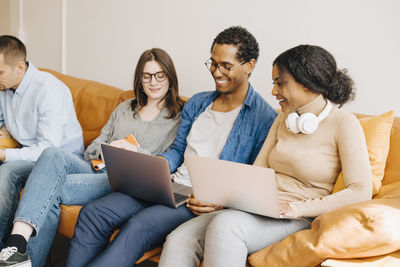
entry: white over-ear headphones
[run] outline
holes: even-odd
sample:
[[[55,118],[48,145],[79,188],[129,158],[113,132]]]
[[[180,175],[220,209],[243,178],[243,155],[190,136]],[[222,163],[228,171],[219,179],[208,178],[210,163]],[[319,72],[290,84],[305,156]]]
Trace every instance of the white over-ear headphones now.
[[[311,134],[316,131],[318,127],[320,122],[328,116],[332,108],[332,104],[329,100],[325,100],[327,101],[325,108],[322,111],[318,116],[312,113],[305,113],[299,116],[296,112],[295,112],[288,114],[288,116],[286,120],[286,125],[289,131],[293,132],[295,134],[300,133],[300,132],[304,134]]]

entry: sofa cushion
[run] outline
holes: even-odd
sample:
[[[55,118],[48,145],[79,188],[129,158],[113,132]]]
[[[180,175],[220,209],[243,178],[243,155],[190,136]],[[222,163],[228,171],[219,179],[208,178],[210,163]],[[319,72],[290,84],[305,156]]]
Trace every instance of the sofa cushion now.
[[[389,153],[387,159],[384,179],[382,181],[383,185],[392,183],[400,181],[400,163],[399,165],[400,159],[400,118],[396,117],[398,118],[394,118],[393,124],[391,132],[390,145]]]
[[[249,261],[252,266],[314,266],[329,258],[344,259],[369,257],[382,255],[394,252],[400,249],[400,182],[384,186],[381,191],[375,199],[341,208],[320,216],[313,222],[310,230],[303,230],[291,235],[282,241],[274,244],[255,253],[249,257]]]
[[[365,136],[368,149],[369,158],[371,166],[373,186],[373,195],[377,194],[381,186],[381,182],[383,178],[386,164],[386,160],[389,152],[390,136],[394,115],[394,111],[389,111],[389,112],[376,116],[361,118],[359,120],[363,128]],[[345,188],[343,177],[341,172],[338,177],[333,189],[332,194]]]
[[[16,141],[16,140],[11,137],[0,137],[0,149],[14,148],[18,148],[22,146]]]

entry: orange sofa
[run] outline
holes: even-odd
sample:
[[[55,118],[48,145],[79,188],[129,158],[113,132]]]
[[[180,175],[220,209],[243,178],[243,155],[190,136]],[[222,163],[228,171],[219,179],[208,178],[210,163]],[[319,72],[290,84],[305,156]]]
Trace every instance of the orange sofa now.
[[[342,208],[320,216],[314,222],[311,229],[298,232],[275,244],[250,255],[248,263],[252,266],[333,266],[358,266],[364,263],[372,263],[374,267],[383,262],[387,266],[397,261],[399,265],[400,233],[400,118],[395,118],[389,131],[390,137],[390,145],[386,144],[389,151],[382,170],[382,186],[377,194],[372,200]],[[108,119],[110,114],[117,104],[133,96],[132,90],[126,91],[93,81],[80,79],[50,70],[44,69],[54,75],[62,81],[70,88],[74,102],[78,119],[83,129],[84,142],[86,147],[99,134],[101,129]],[[66,206],[62,205],[58,229],[58,233],[68,238],[72,237],[80,206]],[[146,253],[138,262],[149,259],[158,262],[161,247]],[[357,117],[372,117],[358,114]]]

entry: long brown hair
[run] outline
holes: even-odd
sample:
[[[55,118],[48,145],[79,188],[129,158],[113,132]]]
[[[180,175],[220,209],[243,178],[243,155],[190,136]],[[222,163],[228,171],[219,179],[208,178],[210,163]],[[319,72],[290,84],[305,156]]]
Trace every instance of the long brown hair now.
[[[134,77],[133,88],[136,98],[131,101],[131,106],[134,113],[138,112],[140,110],[146,105],[148,100],[146,95],[142,89],[142,80],[141,78],[144,66],[148,61],[156,61],[161,67],[167,76],[169,81],[169,88],[166,94],[160,101],[165,100],[164,105],[169,111],[169,116],[166,118],[176,118],[180,113],[185,103],[179,96],[178,81],[174,65],[172,60],[168,53],[163,50],[159,48],[153,48],[143,52],[139,59],[135,70]]]

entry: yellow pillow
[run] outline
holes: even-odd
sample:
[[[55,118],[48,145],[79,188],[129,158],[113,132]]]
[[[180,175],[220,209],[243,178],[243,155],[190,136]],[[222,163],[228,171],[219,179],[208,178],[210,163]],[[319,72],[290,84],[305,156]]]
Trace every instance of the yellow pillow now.
[[[377,194],[381,186],[381,182],[383,178],[385,169],[387,156],[389,151],[390,139],[390,135],[393,122],[394,115],[394,111],[390,111],[388,112],[377,116],[364,118],[359,119],[361,125],[363,129],[365,134],[372,174],[373,186],[373,196]],[[334,193],[344,189],[345,188],[343,179],[342,172],[341,172],[338,177],[333,189],[332,193]]]
[[[257,267],[282,266],[294,266],[301,267],[315,266],[328,258],[344,259],[349,258],[360,258],[377,256],[391,253],[400,249],[400,203],[399,199],[391,198],[389,199],[375,199],[343,207],[322,215],[313,221],[311,229],[304,230],[294,233],[283,240],[260,250],[252,254],[249,258],[250,266]],[[396,185],[396,191],[400,190],[400,183]]]
[[[0,137],[0,149],[13,148],[18,148],[22,146],[14,139],[10,137]]]

